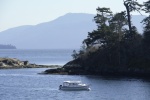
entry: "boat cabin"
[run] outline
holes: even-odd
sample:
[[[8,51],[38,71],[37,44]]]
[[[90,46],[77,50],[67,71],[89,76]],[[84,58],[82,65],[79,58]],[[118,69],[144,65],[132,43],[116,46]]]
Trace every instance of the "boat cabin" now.
[[[63,86],[72,86],[70,87],[75,86],[79,86],[77,85],[81,84],[81,81],[64,81],[63,84]]]

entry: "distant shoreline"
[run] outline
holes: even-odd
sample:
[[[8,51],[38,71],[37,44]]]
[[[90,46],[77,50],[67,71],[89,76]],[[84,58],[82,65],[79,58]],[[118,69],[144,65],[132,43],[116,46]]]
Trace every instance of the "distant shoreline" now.
[[[13,58],[0,58],[0,69],[13,69],[28,68],[60,68],[63,66],[61,65],[44,65],[32,64],[28,62],[30,61],[20,61],[19,59]]]
[[[32,66],[20,67],[0,67],[0,71],[2,69],[18,69],[29,68],[33,69],[31,68],[51,68],[49,69],[53,68],[53,69],[57,68],[61,68],[63,66],[57,65],[37,65],[33,67]]]
[[[2,44],[0,44],[0,49],[17,49],[16,46],[14,46],[10,44],[6,45]]]

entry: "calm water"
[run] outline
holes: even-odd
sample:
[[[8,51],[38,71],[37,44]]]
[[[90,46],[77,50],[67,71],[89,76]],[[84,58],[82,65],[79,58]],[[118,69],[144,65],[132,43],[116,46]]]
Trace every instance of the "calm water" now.
[[[115,78],[105,77],[87,76],[57,75],[41,75],[37,74],[47,69],[43,68],[32,68],[30,69],[4,69],[0,70],[0,100],[149,100],[150,98],[150,80],[137,79],[129,78]],[[10,57],[17,58],[23,60],[29,60],[31,64],[32,63],[41,64],[64,64],[72,59],[71,55],[73,50],[0,50],[0,57]],[[81,80],[85,83],[91,84],[91,91],[62,91],[58,90],[59,85],[64,81],[68,81],[66,80]]]
[[[0,57],[19,58],[17,59],[23,60],[27,60],[31,63],[39,64],[48,65],[53,65],[57,64],[59,65],[63,65],[69,61],[72,60],[72,56],[71,56],[73,52],[74,51],[70,49],[66,50],[60,49],[62,50],[57,49],[45,50],[20,50],[16,49],[18,50],[0,50]]]
[[[8,69],[0,70],[0,100],[149,100],[150,96],[150,82],[147,80],[138,79],[122,78],[107,78],[92,76],[87,76],[57,75],[40,75],[36,73],[38,73],[45,70],[44,68],[40,68],[38,69],[34,68],[32,69]],[[65,80],[81,80],[85,83],[87,83],[91,84],[91,91],[64,91],[58,90],[59,85]]]

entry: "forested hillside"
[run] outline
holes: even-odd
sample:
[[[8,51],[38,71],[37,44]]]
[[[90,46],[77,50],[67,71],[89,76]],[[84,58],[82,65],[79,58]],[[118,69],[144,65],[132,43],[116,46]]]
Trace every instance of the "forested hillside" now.
[[[126,9],[126,11],[121,11],[118,13],[113,13],[110,8],[100,7],[97,8],[97,14],[94,18],[95,22],[97,25],[97,29],[90,32],[88,34],[87,38],[83,40],[83,46],[80,51],[74,51],[73,56],[74,60],[69,62],[65,65],[64,64],[63,71],[69,72],[67,73],[71,74],[84,74],[105,75],[125,75],[146,76],[150,75],[150,15],[145,18],[144,18],[142,22],[144,26],[143,29],[143,34],[139,34],[135,25],[132,24],[131,18],[131,14],[134,10],[139,12],[143,10],[145,13],[150,14],[150,0],[147,1],[142,4],[140,4],[135,0],[126,0],[123,2]]]

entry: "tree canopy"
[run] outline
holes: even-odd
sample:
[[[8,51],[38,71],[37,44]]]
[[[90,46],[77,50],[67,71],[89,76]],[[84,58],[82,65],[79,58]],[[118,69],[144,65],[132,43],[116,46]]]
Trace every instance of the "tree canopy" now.
[[[94,73],[101,73],[107,69],[109,69],[107,71],[113,70],[118,72],[119,71],[126,71],[136,69],[142,69],[146,70],[149,69],[150,71],[150,15],[148,16],[142,21],[144,25],[143,32],[143,34],[139,34],[136,28],[132,23],[131,21],[131,17],[130,13],[133,11],[138,11],[139,13],[142,9],[146,13],[150,14],[150,0],[141,4],[138,3],[137,0],[123,0],[123,3],[126,8],[126,11],[121,11],[119,12],[114,14],[110,9],[111,8],[102,7],[98,7],[96,16],[95,15],[94,20],[97,25],[97,29],[92,31],[93,32],[88,32],[88,34],[87,38],[83,40],[83,45],[87,45],[85,46],[83,51],[82,48],[79,53],[78,53],[74,51],[75,54],[73,55],[75,59],[75,60],[79,60],[78,63],[87,71]],[[129,28],[125,27],[129,25]],[[143,9],[140,8],[143,7]]]

